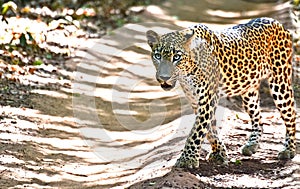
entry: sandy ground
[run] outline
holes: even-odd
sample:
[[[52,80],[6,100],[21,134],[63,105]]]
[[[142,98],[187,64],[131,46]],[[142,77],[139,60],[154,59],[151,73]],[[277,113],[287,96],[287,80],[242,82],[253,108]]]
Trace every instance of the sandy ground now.
[[[174,20],[172,13],[161,12],[151,5],[143,15],[144,24],[130,24],[112,32],[103,38],[90,40],[78,39],[77,43],[80,47],[75,57],[66,62],[54,72],[43,68],[37,70],[39,74],[22,76],[22,81],[29,81],[18,83],[8,80],[1,80],[1,96],[2,108],[0,125],[0,188],[144,188],[300,188],[300,153],[291,161],[283,162],[276,160],[277,153],[281,150],[284,137],[284,127],[278,113],[275,109],[265,87],[261,88],[263,111],[264,133],[259,151],[251,157],[242,157],[240,149],[245,142],[251,128],[248,116],[242,112],[240,104],[231,102],[238,100],[224,101],[218,109],[218,119],[219,131],[227,147],[231,161],[228,166],[219,166],[210,164],[204,159],[210,149],[207,141],[203,146],[201,163],[199,169],[192,170],[184,169],[171,169],[179,156],[194,119],[191,109],[179,87],[169,92],[163,91],[157,84],[154,77],[155,72],[149,57],[149,48],[146,43],[144,33],[149,29],[164,33],[191,24],[189,22]],[[297,119],[297,145],[300,150],[299,118]]]

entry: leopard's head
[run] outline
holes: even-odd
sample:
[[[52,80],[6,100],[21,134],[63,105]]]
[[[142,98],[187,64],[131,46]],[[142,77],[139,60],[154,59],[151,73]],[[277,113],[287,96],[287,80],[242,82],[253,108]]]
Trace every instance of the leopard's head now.
[[[151,55],[153,63],[156,69],[156,78],[159,83],[164,90],[171,90],[175,86],[180,70],[181,65],[189,60],[189,51],[186,45],[190,40],[194,34],[194,32],[191,28],[186,30],[178,31],[166,34],[160,36],[155,32],[151,30],[147,31],[146,35],[148,40],[148,43],[152,50]]]

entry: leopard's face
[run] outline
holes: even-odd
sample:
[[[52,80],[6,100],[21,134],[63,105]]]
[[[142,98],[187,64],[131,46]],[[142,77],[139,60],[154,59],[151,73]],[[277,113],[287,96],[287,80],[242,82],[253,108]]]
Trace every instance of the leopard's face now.
[[[181,34],[183,33],[175,32],[171,33],[160,36],[155,32],[150,30],[147,34],[148,43],[152,49],[151,55],[153,63],[156,69],[156,78],[159,83],[164,90],[170,90],[174,88],[178,79],[180,72],[179,68],[182,63],[187,61],[188,57],[188,53],[184,46],[185,42],[192,34],[190,36]]]

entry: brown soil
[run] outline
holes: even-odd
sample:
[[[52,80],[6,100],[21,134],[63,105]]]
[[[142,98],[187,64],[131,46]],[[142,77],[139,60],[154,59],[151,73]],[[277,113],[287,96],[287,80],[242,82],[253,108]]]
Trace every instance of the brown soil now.
[[[251,128],[247,115],[243,113],[238,97],[221,103],[225,113],[221,121],[220,130],[225,129],[222,137],[228,149],[230,160],[229,164],[220,166],[207,162],[204,157],[208,154],[209,148],[206,142],[201,153],[202,160],[198,169],[171,169],[179,155],[193,121],[192,110],[178,88],[171,92],[163,92],[157,84],[152,73],[153,69],[149,59],[149,49],[135,43],[130,48],[123,50],[124,54],[116,54],[112,60],[109,53],[101,47],[121,49],[122,44],[126,44],[135,36],[138,42],[145,45],[144,34],[148,28],[164,31],[165,28],[179,28],[178,21],[170,21],[170,16],[162,21],[164,14],[157,17],[146,11],[142,19],[157,21],[153,23],[146,24],[144,28],[130,27],[115,34],[94,40],[76,39],[77,43],[84,52],[90,53],[91,61],[82,60],[79,55],[67,61],[56,60],[59,64],[53,72],[51,64],[34,68],[34,72],[18,72],[14,67],[12,72],[5,74],[16,75],[12,77],[2,77],[0,84],[1,101],[0,124],[0,188],[164,188],[300,188],[300,139],[299,126],[297,129],[297,137],[298,155],[291,161],[282,162],[276,159],[277,153],[282,147],[285,129],[269,95],[266,84],[261,87],[264,129],[260,148],[256,154],[251,157],[241,156],[240,149],[247,139]],[[111,94],[110,91],[124,92],[128,98],[123,104],[118,95]],[[296,99],[299,105],[299,84],[295,82]],[[92,135],[86,136],[83,129],[93,130]],[[147,122],[148,118],[159,122],[152,124]],[[104,65],[100,63],[108,58],[110,61]],[[98,80],[88,80],[96,74]],[[120,83],[115,83],[111,77],[116,77]],[[172,25],[165,25],[158,22],[169,22]],[[92,42],[94,48],[86,48]],[[101,137],[103,133],[111,138]],[[129,80],[137,81],[132,85]],[[297,127],[300,121],[297,117]]]
[[[131,189],[146,189],[173,188],[242,188],[263,188],[267,187],[272,188],[299,187],[299,179],[297,176],[299,173],[299,167],[293,167],[291,162],[285,162],[271,161],[263,163],[265,160],[254,160],[244,159],[246,160],[241,160],[241,164],[230,163],[229,165],[218,165],[212,164],[206,161],[200,162],[200,168],[191,170],[185,169],[174,169],[162,177],[155,178],[143,181],[135,184],[129,187]],[[233,180],[239,177],[241,175],[248,175],[256,178],[259,180],[270,180],[270,186],[265,186],[261,187],[258,183],[256,186],[248,187],[252,185],[251,180],[244,180],[244,183],[239,183],[239,185],[235,185]],[[283,181],[283,184],[272,187],[272,182],[275,182],[279,180],[289,180],[287,181]],[[209,182],[205,181],[200,177],[207,177],[211,178]],[[290,169],[287,174],[282,174],[283,171],[288,169],[289,167]]]

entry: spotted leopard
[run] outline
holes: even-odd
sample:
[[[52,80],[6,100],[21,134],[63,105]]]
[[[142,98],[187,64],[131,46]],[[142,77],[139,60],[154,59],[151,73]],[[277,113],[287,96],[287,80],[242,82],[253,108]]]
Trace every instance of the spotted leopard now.
[[[292,159],[296,153],[296,141],[295,137],[296,129],[296,115],[291,77],[292,73],[292,41],[291,34],[276,20],[269,18],[256,18],[247,23],[238,25],[219,31],[214,31],[202,24],[195,25],[186,29],[169,33],[160,36],[150,29],[146,34],[148,42],[152,50],[152,60],[156,70],[156,79],[164,90],[169,90],[173,88],[178,80],[187,97],[190,101],[195,112],[196,117],[193,128],[191,130],[182,153],[175,166],[180,167],[198,167],[200,156],[199,150],[205,136],[210,143],[212,150],[207,159],[221,163],[227,162],[228,159],[225,146],[219,138],[217,133],[215,113],[221,91],[228,96],[241,95],[244,108],[251,118],[252,131],[248,140],[241,150],[243,155],[250,156],[257,151],[263,128],[262,127],[259,91],[261,80],[267,78],[269,83],[269,87],[276,106],[280,113],[286,128],[286,134],[284,148],[278,155],[278,159]]]

